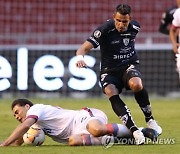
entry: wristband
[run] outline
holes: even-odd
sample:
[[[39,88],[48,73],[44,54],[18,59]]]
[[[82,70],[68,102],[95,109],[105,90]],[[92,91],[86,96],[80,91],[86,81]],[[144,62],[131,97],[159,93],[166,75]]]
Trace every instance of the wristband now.
[[[83,55],[78,55],[76,56],[77,60],[77,61],[84,60],[84,59]]]

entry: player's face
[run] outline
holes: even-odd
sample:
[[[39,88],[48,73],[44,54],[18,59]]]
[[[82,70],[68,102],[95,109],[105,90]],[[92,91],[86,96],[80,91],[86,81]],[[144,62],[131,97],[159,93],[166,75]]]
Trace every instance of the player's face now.
[[[18,121],[22,123],[25,119],[26,118],[26,114],[29,108],[29,105],[27,104],[24,106],[15,105],[13,109],[14,116]]]
[[[129,14],[125,15],[123,15],[118,12],[114,14],[113,17],[115,24],[116,29],[120,32],[124,32],[127,28],[131,19],[130,15]]]

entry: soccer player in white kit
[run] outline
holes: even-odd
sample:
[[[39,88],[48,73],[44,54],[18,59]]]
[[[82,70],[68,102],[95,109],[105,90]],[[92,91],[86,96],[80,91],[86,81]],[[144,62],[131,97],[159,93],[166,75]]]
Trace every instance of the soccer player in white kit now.
[[[179,76],[179,82],[180,80],[180,4],[177,6],[179,7],[175,12],[173,16],[174,18],[172,22],[172,24],[170,28],[170,38],[173,46],[173,50],[176,58],[175,57],[176,63],[176,71],[178,72]],[[178,37],[178,41],[177,39]]]
[[[39,126],[40,128],[44,130],[45,134],[50,137],[55,141],[61,143],[67,143],[70,145],[100,145],[105,142],[101,140],[107,137],[111,137],[107,135],[112,135],[120,137],[127,137],[132,135],[128,128],[124,125],[120,124],[112,124],[108,123],[108,119],[104,112],[100,110],[92,108],[88,108],[86,107],[79,110],[71,110],[49,105],[39,104],[34,104],[30,101],[26,99],[18,99],[12,102],[12,109],[15,117],[21,124],[17,126],[17,127],[12,133],[0,146],[19,145],[23,143],[22,137],[28,130],[31,126],[35,124]]]

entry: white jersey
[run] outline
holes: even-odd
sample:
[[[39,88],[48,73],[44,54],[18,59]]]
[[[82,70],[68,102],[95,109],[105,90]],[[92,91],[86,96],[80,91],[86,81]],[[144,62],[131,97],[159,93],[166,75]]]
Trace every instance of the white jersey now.
[[[86,126],[89,121],[89,120],[96,119],[100,120],[102,123],[106,124],[107,122],[107,117],[104,112],[101,111],[97,109],[84,108],[80,110],[69,110],[58,107],[52,106],[51,105],[35,104],[29,109],[26,115],[26,118],[33,118],[36,120],[36,124],[41,128],[44,130],[45,134],[52,138],[54,140],[58,142],[63,142],[67,143],[68,142],[68,138],[72,135],[81,134],[88,134],[90,133],[86,130]]]
[[[175,12],[173,16],[174,18],[172,22],[173,26],[179,29],[178,40],[177,44],[178,42],[180,44],[180,8],[178,8]],[[179,80],[180,78],[180,45],[179,45],[178,49],[178,53],[176,55],[176,71],[177,71],[179,75]]]
[[[29,109],[26,115],[26,118],[32,118],[36,119],[36,121],[37,125],[41,127],[44,130],[45,134],[53,138],[53,136],[58,136],[63,139],[67,139],[70,135],[73,127],[73,120],[75,116],[79,111],[62,109],[62,108],[49,105],[37,104],[35,104]]]
[[[173,18],[172,24],[176,27],[180,28],[180,8],[178,8],[173,15],[174,19]]]
[[[180,43],[180,8],[178,8],[173,15],[174,18],[172,22],[173,26],[179,28],[179,34],[178,39],[178,43]],[[178,49],[179,55],[180,53],[180,45]]]

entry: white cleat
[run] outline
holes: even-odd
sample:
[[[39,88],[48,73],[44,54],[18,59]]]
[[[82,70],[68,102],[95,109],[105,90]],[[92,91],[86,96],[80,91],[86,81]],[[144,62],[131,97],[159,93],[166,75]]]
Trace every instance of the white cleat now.
[[[133,135],[135,139],[135,143],[138,145],[140,145],[144,144],[145,140],[145,138],[143,134],[140,130],[137,130],[133,132]]]
[[[157,131],[158,135],[161,135],[162,133],[162,128],[158,125],[156,121],[152,119],[150,119],[147,123],[148,127],[153,129]]]

